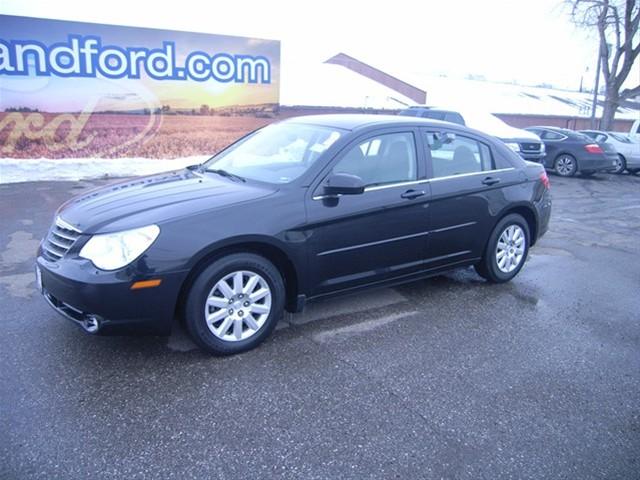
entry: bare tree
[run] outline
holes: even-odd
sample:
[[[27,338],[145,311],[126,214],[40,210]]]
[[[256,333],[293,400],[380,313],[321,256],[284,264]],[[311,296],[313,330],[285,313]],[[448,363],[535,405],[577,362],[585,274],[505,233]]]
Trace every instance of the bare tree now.
[[[640,21],[640,0],[567,0],[571,6],[572,17],[575,23],[580,26],[597,29],[599,40],[599,59],[605,84],[605,97],[603,113],[600,128],[604,130],[611,129],[617,108],[624,100],[640,95],[640,83],[630,88],[621,89],[633,69],[639,69],[635,62],[640,53],[640,36],[638,32]],[[636,75],[634,81],[640,82],[640,75]]]

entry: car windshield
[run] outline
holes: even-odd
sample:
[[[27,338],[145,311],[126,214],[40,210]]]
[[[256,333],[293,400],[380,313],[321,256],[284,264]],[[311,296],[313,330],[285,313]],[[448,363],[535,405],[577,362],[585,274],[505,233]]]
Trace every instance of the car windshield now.
[[[333,128],[312,125],[289,123],[281,123],[268,126],[257,131],[229,147],[212,158],[203,165],[203,169],[233,178],[248,179],[280,184],[289,183],[302,175],[319,157],[327,149],[342,136],[343,131]]]

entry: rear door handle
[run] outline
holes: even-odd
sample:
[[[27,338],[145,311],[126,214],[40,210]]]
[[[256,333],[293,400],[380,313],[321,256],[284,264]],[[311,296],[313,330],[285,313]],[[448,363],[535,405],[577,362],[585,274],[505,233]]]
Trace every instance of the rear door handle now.
[[[401,198],[406,199],[414,199],[424,195],[427,193],[423,190],[415,190],[411,189],[401,194]]]
[[[489,176],[490,177],[486,177],[482,182],[482,184],[489,186],[496,184],[500,182],[500,179],[498,178],[493,177]]]

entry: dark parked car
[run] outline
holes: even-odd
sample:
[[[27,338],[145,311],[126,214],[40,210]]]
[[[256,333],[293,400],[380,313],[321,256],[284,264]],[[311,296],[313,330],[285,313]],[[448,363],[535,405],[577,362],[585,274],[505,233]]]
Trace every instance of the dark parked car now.
[[[510,126],[496,116],[486,112],[474,110],[463,111],[425,106],[412,106],[399,112],[399,115],[445,121],[463,125],[496,137],[503,141],[507,146],[526,160],[541,162],[545,155],[545,145],[538,136],[528,131]]]
[[[583,175],[588,176],[597,172],[612,171],[616,169],[618,164],[618,158],[617,151],[612,146],[605,143],[597,143],[591,138],[579,132],[557,127],[536,126],[525,128],[541,137],[546,146],[547,154],[543,162],[546,168],[555,170],[558,175],[568,177],[572,176],[579,172]]]
[[[284,309],[299,312],[310,299],[426,277],[457,267],[474,265],[478,273],[493,283],[509,281],[522,269],[529,249],[547,229],[551,206],[548,179],[541,165],[526,162],[500,142],[484,134],[451,124],[397,116],[327,115],[292,119],[256,130],[201,165],[183,170],[130,180],[93,190],[62,204],[38,253],[36,275],[44,297],[55,309],[90,333],[103,334],[142,332],[168,335],[175,317],[182,317],[195,341],[210,352],[227,355],[255,347],[273,330]]]

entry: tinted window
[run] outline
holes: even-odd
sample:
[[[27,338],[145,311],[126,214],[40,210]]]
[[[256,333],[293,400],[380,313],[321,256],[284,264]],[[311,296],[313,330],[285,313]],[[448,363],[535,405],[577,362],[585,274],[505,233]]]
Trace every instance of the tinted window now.
[[[445,119],[446,112],[440,111],[429,110],[425,110],[422,114],[423,117],[438,120],[444,121]]]
[[[466,125],[461,115],[455,112],[447,112],[445,115],[445,121],[446,121],[462,125]]]
[[[584,133],[578,132],[569,132],[569,134],[574,136],[576,140],[577,139],[582,141],[591,142],[598,137],[599,133],[591,133],[591,136],[588,135]]]
[[[351,148],[333,168],[334,173],[346,173],[358,176],[363,179],[365,185],[378,185],[415,180],[417,179],[417,166],[415,140],[412,133],[395,133],[375,136]]]
[[[565,138],[565,136],[559,133],[553,131],[547,130],[543,130],[541,134],[540,135],[541,139],[546,140],[561,140]]]
[[[609,135],[618,141],[622,143],[626,143],[628,144],[632,143],[629,138],[626,137],[622,135],[614,133],[610,133]]]
[[[419,116],[420,112],[418,109],[406,109],[399,112],[399,115],[404,116],[408,116],[415,117]]]
[[[434,133],[427,133],[426,136],[431,155],[434,178],[441,177],[492,170],[494,168],[490,148],[485,144],[477,141],[471,138],[458,135],[452,140],[443,138],[442,134]]]

